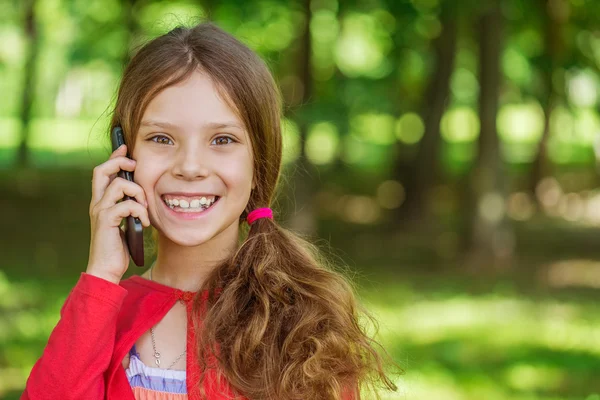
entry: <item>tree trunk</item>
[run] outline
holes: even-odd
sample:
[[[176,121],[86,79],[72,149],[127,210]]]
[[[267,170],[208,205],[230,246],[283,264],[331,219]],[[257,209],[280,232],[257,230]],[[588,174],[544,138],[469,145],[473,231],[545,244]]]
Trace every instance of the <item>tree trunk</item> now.
[[[28,167],[30,162],[29,157],[29,147],[30,125],[32,114],[32,107],[35,88],[35,69],[39,52],[39,42],[36,24],[35,6],[36,4],[35,0],[27,0],[25,7],[24,32],[28,43],[28,51],[24,69],[24,85],[22,93],[20,118],[22,125],[21,137],[16,160],[17,167],[22,168]]]
[[[214,10],[214,1],[212,0],[201,0],[200,3],[204,11],[205,18],[209,21],[213,21],[213,16],[212,14]]]
[[[398,210],[394,219],[396,224],[403,220],[420,221],[428,216],[428,193],[435,182],[438,174],[440,154],[440,123],[446,107],[450,89],[450,81],[453,70],[456,51],[457,31],[456,15],[452,11],[452,5],[445,1],[442,11],[441,20],[443,25],[442,32],[433,42],[433,46],[436,57],[436,66],[425,94],[422,109],[425,126],[424,134],[420,142],[415,160],[409,167],[407,175],[406,170],[406,162],[401,157],[397,158],[394,175],[397,180],[405,183],[406,191],[406,198],[404,204]]]
[[[540,101],[544,112],[544,129],[539,143],[535,158],[532,163],[529,182],[529,188],[536,202],[535,190],[539,182],[548,174],[549,170],[547,155],[547,144],[550,132],[550,120],[552,112],[556,104],[557,96],[553,87],[553,76],[560,61],[563,46],[562,35],[562,29],[567,20],[569,3],[564,0],[539,0],[544,18],[545,53],[541,61],[544,86],[544,92],[541,97]]]
[[[305,118],[301,118],[298,122],[300,139],[300,154],[294,166],[293,180],[294,190],[292,210],[288,223],[288,227],[303,234],[312,235],[316,234],[317,230],[317,224],[315,212],[314,196],[316,189],[316,169],[307,159],[305,146],[308,128],[308,123]],[[310,22],[312,14],[310,6],[311,0],[302,0],[305,16],[305,22],[300,44],[299,61],[299,75],[302,86],[302,93],[300,106],[307,104],[311,98],[313,81],[311,69],[311,47]]]
[[[131,57],[131,50],[134,44],[135,39],[140,30],[138,22],[135,16],[136,14],[135,10],[137,5],[139,4],[138,0],[126,0],[122,2],[123,12],[123,16],[124,26],[126,30],[126,35],[125,44],[126,48],[122,56],[122,64],[124,68],[129,61]]]
[[[468,246],[469,250],[470,266],[480,268],[484,265],[501,266],[510,259],[514,245],[514,235],[505,216],[506,198],[506,182],[496,126],[501,76],[500,66],[502,26],[502,19],[499,3],[495,0],[480,18],[479,66],[480,84],[479,111],[481,128],[478,143],[478,155],[469,180],[470,188],[469,211],[466,215],[469,221],[468,232],[465,238],[469,240]]]

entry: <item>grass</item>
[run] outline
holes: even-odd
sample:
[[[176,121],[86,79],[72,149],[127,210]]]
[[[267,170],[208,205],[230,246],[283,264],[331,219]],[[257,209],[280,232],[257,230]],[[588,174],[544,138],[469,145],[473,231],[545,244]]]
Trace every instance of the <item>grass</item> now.
[[[600,391],[600,383],[596,378],[600,365],[600,317],[594,300],[557,299],[552,296],[527,297],[504,286],[486,293],[469,293],[470,280],[465,277],[460,285],[452,285],[452,290],[444,288],[446,279],[440,276],[438,281],[428,283],[429,290],[421,290],[410,282],[424,277],[403,276],[398,282],[385,284],[386,280],[363,282],[360,292],[363,301],[380,322],[378,338],[390,354],[406,371],[405,375],[395,378],[401,392],[383,396],[387,399],[590,399]],[[2,313],[0,320],[0,395],[16,399],[24,384],[31,367],[41,353],[51,330],[57,321],[60,308],[72,284],[73,279],[55,282],[41,282],[37,279],[12,281],[0,273],[0,293]]]
[[[382,326],[380,335],[396,360],[403,360],[407,372],[400,384],[406,388],[406,398],[423,399],[583,399],[600,392],[600,383],[594,378],[600,365],[600,346],[597,341],[600,316],[595,313],[595,301],[559,300],[549,297],[528,298],[519,293],[502,290],[492,290],[486,294],[469,294],[467,278],[464,290],[440,295],[440,291],[415,291],[409,283],[400,288],[385,287],[365,294],[369,299],[369,307],[378,316]],[[444,285],[441,279],[437,284]]]

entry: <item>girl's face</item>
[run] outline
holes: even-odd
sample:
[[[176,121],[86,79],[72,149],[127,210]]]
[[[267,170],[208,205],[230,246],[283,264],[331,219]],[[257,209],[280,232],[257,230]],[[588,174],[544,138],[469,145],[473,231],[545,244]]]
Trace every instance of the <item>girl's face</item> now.
[[[252,149],[248,134],[237,115],[220,96],[210,78],[199,72],[195,72],[186,80],[163,90],[148,105],[136,136],[132,157],[136,160],[135,180],[146,192],[150,221],[157,230],[174,242],[186,246],[196,246],[209,241],[225,230],[232,234],[223,236],[237,238],[240,217],[248,202],[251,190],[254,186]],[[217,201],[205,211],[201,203],[210,202],[214,197]]]

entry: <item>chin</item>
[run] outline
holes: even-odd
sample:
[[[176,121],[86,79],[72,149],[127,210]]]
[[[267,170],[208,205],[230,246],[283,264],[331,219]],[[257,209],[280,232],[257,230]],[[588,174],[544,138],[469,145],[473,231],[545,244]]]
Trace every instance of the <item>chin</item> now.
[[[163,238],[179,246],[186,247],[194,247],[202,245],[223,235],[228,236],[228,232],[235,236],[237,241],[238,234],[231,231],[235,226],[239,226],[239,216],[232,220],[231,224],[222,225],[222,221],[211,221],[207,224],[201,224],[184,226],[180,226],[176,224],[172,224],[167,221],[163,223],[154,224],[159,221],[151,217],[151,223]],[[226,239],[224,237],[220,239]]]
[[[166,235],[172,242],[180,246],[185,247],[195,247],[203,244],[211,240],[215,236],[213,235],[204,234],[198,233],[200,234],[192,235],[170,234]]]

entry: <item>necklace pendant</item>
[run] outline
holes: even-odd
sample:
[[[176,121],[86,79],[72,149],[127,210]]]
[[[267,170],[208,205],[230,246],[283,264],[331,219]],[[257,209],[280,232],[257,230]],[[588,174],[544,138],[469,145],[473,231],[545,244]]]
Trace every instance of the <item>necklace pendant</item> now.
[[[159,352],[157,351],[155,351],[154,356],[156,358],[160,358],[161,356]]]
[[[160,366],[160,359],[156,359],[155,362],[157,366]]]

